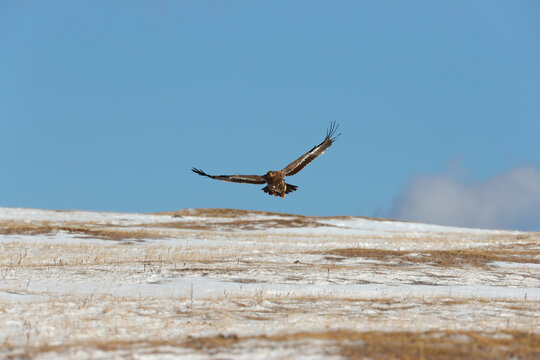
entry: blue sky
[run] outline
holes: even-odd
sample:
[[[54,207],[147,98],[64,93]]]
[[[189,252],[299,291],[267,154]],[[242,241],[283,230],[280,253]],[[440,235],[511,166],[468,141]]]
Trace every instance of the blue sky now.
[[[317,215],[373,215],[459,225],[532,229],[540,230],[539,168],[540,164],[540,2],[527,1],[154,1],[4,1],[0,3],[0,152],[1,171],[0,206],[146,212],[205,207],[237,208]],[[300,189],[283,199],[264,194],[257,185],[232,184],[203,178],[189,172],[194,165],[212,174],[260,174],[281,168],[321,141],[331,120],[339,122],[343,134],[332,148],[289,181]],[[460,188],[465,199],[482,192],[470,214],[497,213],[493,221],[464,223],[448,214],[464,212],[452,191],[435,199],[421,188],[436,189],[441,178]],[[518,193],[525,199],[509,217],[501,209]],[[427,219],[417,210],[427,203],[439,217]],[[500,184],[491,197],[493,182]]]

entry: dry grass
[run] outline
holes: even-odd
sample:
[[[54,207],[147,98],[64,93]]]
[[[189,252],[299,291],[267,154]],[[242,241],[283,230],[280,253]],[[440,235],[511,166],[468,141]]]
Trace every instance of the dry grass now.
[[[140,351],[144,349],[153,349],[153,354],[161,354],[161,347],[165,353],[170,352],[170,347],[192,349],[194,353],[232,355],[235,349],[261,347],[273,348],[288,347],[307,341],[311,343],[317,341],[319,345],[325,344],[334,350],[320,350],[328,355],[336,351],[346,359],[352,360],[361,359],[384,359],[401,360],[424,359],[479,359],[483,360],[506,359],[532,360],[540,358],[540,334],[511,331],[500,332],[496,334],[483,332],[449,330],[445,331],[415,332],[360,332],[352,330],[338,330],[336,331],[285,333],[266,335],[238,336],[234,334],[222,334],[206,337],[191,337],[175,340],[123,341],[82,342],[57,346],[50,345],[27,349],[24,354],[20,353],[12,357],[8,355],[5,359],[16,359],[54,353],[62,354],[72,349],[95,348],[112,354],[123,350]]]
[[[279,343],[284,343],[305,340],[317,340],[337,344],[340,348],[340,354],[348,359],[407,359],[508,359],[512,358],[525,359],[538,359],[540,355],[540,335],[520,332],[503,332],[494,334],[466,331],[436,331],[419,333],[415,332],[361,332],[346,330],[314,333],[310,332],[303,332],[292,334],[281,334],[270,336],[239,337],[234,335],[197,338],[186,341],[183,346],[203,351],[218,347],[231,347],[248,340],[268,341]]]
[[[115,240],[117,241],[135,239],[156,238],[163,237],[154,230],[139,229],[135,230],[127,228],[110,226],[102,227],[97,225],[87,224],[82,225],[78,224],[71,224],[67,223],[62,225],[55,224],[47,222],[31,223],[20,223],[11,221],[9,222],[0,222],[0,235],[40,235],[58,233],[65,233],[91,237],[106,240]]]
[[[195,217],[206,217],[229,218],[234,218],[243,217],[251,215],[277,216],[290,217],[305,217],[301,215],[297,215],[280,213],[261,211],[249,210],[245,210],[225,208],[199,208],[195,209],[186,209],[174,211],[155,213],[158,215],[170,215],[176,217],[192,216]]]
[[[275,228],[296,228],[309,226],[313,227],[325,225],[314,222],[317,218],[299,215],[286,214],[260,211],[252,211],[232,209],[225,209],[203,208],[201,209],[186,209],[177,211],[160,213],[158,214],[169,215],[179,218],[190,217],[202,217],[216,220],[211,220],[188,222],[184,221],[178,222],[163,223],[159,226],[177,229],[204,230],[219,230],[223,231],[244,230],[270,229]],[[271,216],[274,218],[268,219],[263,219],[262,216]],[[260,218],[248,218],[254,215]]]
[[[348,359],[363,359],[367,358],[378,359],[483,359],[508,359],[512,358],[527,359],[537,359],[540,355],[540,335],[536,334],[517,332],[508,332],[493,334],[457,331],[445,331],[441,332],[416,333],[408,332],[378,333],[363,333],[355,340],[363,343],[342,346],[341,354]]]
[[[452,267],[465,265],[479,267],[486,267],[490,262],[499,261],[529,263],[540,264],[540,252],[536,251],[531,251],[483,248],[451,250],[411,251],[402,251],[362,248],[339,248],[341,249],[326,250],[318,253],[326,254],[325,259],[331,261],[340,261],[344,258],[363,258],[375,260],[391,264],[401,265],[414,263],[435,265],[445,267]]]
[[[341,220],[364,219],[375,221],[388,221],[393,222],[397,221],[404,222],[400,220],[387,219],[372,217],[335,216],[318,217],[314,216],[307,216],[295,214],[282,213],[262,211],[252,210],[245,210],[225,208],[200,208],[196,209],[186,209],[174,211],[155,213],[158,215],[169,215],[180,218],[188,216],[197,217],[220,218],[244,218],[251,215],[264,216],[270,216],[286,218],[298,220],[304,223],[311,223],[319,219],[337,219]]]
[[[31,248],[22,247],[15,244],[8,244],[0,245],[0,266],[5,266],[9,268],[39,268],[51,266],[80,266],[138,264],[168,266],[177,266],[197,264],[214,264],[214,270],[219,270],[218,264],[225,262],[235,263],[236,258],[227,258],[228,253],[222,252],[217,254],[214,248],[208,247],[203,249],[192,247],[185,249],[181,247],[170,247],[162,245],[146,245],[143,251],[128,245],[115,243],[111,245],[78,243],[70,244],[64,244],[34,243]]]
[[[40,224],[28,223],[17,223],[11,221],[7,222],[3,221],[5,222],[0,222],[0,235],[35,235],[48,234],[54,232],[54,228],[52,225],[39,223]]]
[[[303,218],[263,219],[253,219],[249,220],[241,219],[229,221],[179,222],[162,223],[158,226],[175,229],[200,230],[238,231],[239,230],[257,230],[264,229],[287,228],[314,227],[326,226],[326,225],[315,222],[307,218]]]

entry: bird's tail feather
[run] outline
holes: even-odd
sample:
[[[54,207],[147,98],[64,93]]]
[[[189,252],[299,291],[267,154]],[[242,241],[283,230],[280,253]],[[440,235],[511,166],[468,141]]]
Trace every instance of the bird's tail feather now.
[[[261,189],[261,190],[270,195],[281,197],[284,197],[284,195],[295,191],[297,190],[298,186],[289,184],[286,184],[286,190],[284,194],[270,190],[268,186],[265,187]]]
[[[287,193],[293,192],[297,190],[298,186],[289,184],[287,182],[286,187],[286,192],[284,193],[289,194]]]

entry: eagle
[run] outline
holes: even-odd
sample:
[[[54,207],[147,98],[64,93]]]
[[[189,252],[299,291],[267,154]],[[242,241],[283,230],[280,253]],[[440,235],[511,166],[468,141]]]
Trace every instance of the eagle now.
[[[296,191],[298,186],[286,183],[284,177],[295,175],[316,158],[324,153],[333,143],[340,134],[335,135],[338,125],[333,121],[327,131],[325,139],[320,143],[281,170],[275,171],[269,171],[264,175],[210,175],[201,170],[196,168],[192,168],[193,172],[199,175],[211,178],[212,179],[230,182],[254,184],[268,184],[261,190],[268,194],[284,198],[286,194]]]

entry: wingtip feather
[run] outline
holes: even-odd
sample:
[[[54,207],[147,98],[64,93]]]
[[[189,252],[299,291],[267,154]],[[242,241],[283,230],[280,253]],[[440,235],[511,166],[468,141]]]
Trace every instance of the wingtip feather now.
[[[334,135],[338,128],[339,128],[339,123],[338,125],[336,121],[332,121],[330,124],[330,126],[327,130],[326,138],[330,139],[332,142],[336,140],[335,139],[341,135],[341,133]]]
[[[207,174],[203,171],[194,167],[191,170],[195,173],[202,176],[210,176]]]

